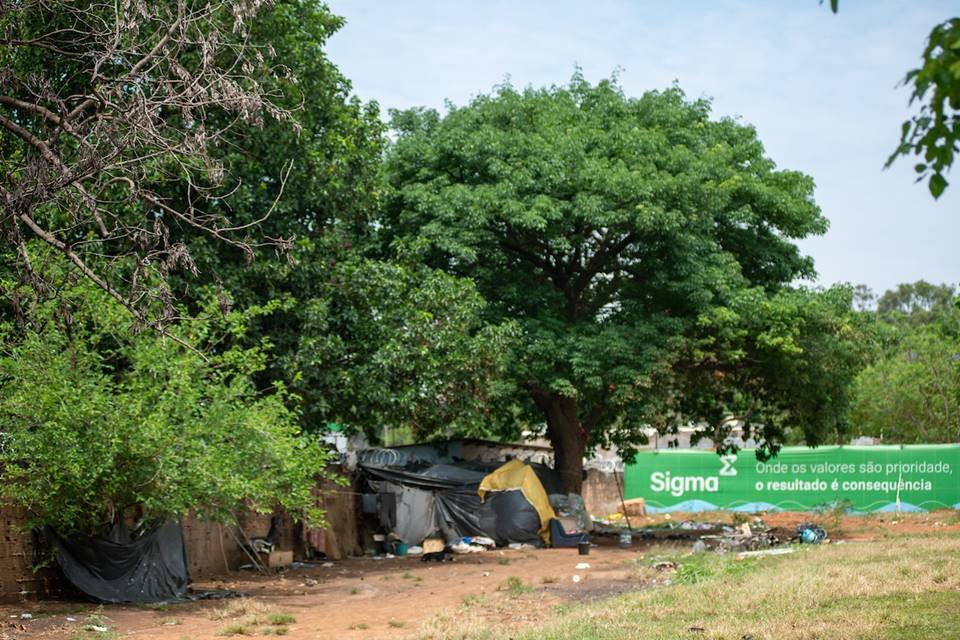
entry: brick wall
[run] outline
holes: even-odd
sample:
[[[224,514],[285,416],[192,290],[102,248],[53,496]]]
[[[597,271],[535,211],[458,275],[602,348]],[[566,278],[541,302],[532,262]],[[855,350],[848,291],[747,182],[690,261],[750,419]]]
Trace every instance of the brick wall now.
[[[32,567],[33,543],[30,531],[22,529],[26,520],[26,515],[21,509],[7,508],[0,508],[0,601],[15,601],[72,595],[76,593],[67,585],[56,567],[44,569],[35,572]]]

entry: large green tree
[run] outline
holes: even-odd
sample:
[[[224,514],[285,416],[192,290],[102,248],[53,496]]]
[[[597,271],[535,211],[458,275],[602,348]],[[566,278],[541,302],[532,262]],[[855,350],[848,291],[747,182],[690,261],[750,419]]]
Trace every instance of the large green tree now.
[[[824,231],[828,225],[813,200],[813,179],[796,171],[779,170],[765,154],[753,128],[732,119],[711,120],[708,100],[689,101],[677,87],[628,99],[614,80],[591,85],[578,74],[567,85],[519,91],[506,85],[442,116],[431,110],[414,110],[393,114],[397,138],[389,152],[387,169],[393,190],[383,219],[384,243],[418,235],[431,243],[430,263],[451,273],[472,278],[491,305],[490,318],[517,320],[524,334],[510,372],[515,394],[503,403],[532,423],[543,420],[567,488],[579,490],[584,449],[611,440],[627,451],[642,438],[640,426],[705,422],[712,429],[721,429],[726,417],[737,416],[762,442],[762,453],[775,450],[784,428],[794,426],[816,442],[824,427],[842,422],[844,398],[828,393],[826,381],[781,365],[815,344],[821,327],[838,341],[844,340],[843,323],[823,318],[829,303],[808,312],[818,293],[780,293],[794,279],[814,275],[812,262],[791,241]],[[702,392],[723,380],[725,391],[711,400]],[[849,295],[838,308],[849,309]]]
[[[305,428],[318,429],[333,421],[377,439],[385,427],[402,428],[420,437],[485,434],[494,395],[517,330],[512,323],[489,324],[484,317],[487,305],[472,282],[423,265],[415,247],[388,260],[364,258],[348,235],[328,227],[323,237],[299,239],[294,254],[295,264],[258,263],[230,281],[248,298],[253,293],[286,301],[283,305],[255,319],[254,335],[269,335],[275,347],[261,381],[284,380],[303,400],[302,422]]]

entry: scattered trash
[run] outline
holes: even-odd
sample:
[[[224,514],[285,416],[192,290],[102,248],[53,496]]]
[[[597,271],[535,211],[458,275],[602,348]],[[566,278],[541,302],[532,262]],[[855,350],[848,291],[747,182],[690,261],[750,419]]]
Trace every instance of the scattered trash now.
[[[484,571],[482,575],[484,576],[482,577],[488,577],[492,574],[488,571]]]
[[[535,546],[528,543],[511,543],[507,546],[512,550],[529,550],[536,549]]]
[[[575,574],[572,577],[572,581],[575,583],[579,583],[582,579],[583,578],[579,575]]]
[[[20,619],[29,620],[33,618],[32,614],[28,613],[23,613],[21,614],[20,615]]]
[[[803,523],[797,527],[796,536],[803,544],[819,544],[825,541],[828,537],[826,531],[822,528],[814,523]]]
[[[688,628],[689,633],[690,632],[698,632],[700,633],[705,632],[705,628],[700,626],[692,626]]]
[[[85,627],[85,629],[101,633],[106,633],[109,629],[108,627],[100,625],[89,625]]]
[[[574,493],[566,494],[551,494],[547,497],[558,518],[563,518],[572,520],[576,519],[576,530],[581,531],[589,531],[592,527],[592,519],[586,508],[582,497]]]
[[[677,563],[670,561],[660,561],[653,565],[654,570],[659,572],[668,571],[675,571],[677,568]]]
[[[487,547],[477,544],[469,544],[459,540],[457,543],[451,545],[450,548],[454,553],[459,554],[477,553],[487,551]]]
[[[415,545],[408,548],[408,555],[414,556],[418,556],[423,554],[424,550],[422,546]]]
[[[335,563],[331,562],[324,562],[321,566],[321,567],[328,568],[333,567]]]
[[[574,568],[578,570],[587,569],[591,568],[590,567],[590,564],[583,562],[579,563]]]
[[[478,545],[491,548],[496,546],[496,542],[492,539],[488,537],[482,536],[472,536],[463,538],[463,542],[469,544]]]
[[[755,518],[752,523],[742,523],[736,526],[720,526],[718,532],[699,536],[699,540],[694,545],[694,551],[698,552],[710,549],[720,552],[735,552],[750,551],[769,548],[779,545],[783,540],[772,532],[760,518]]]
[[[319,583],[318,582],[317,580],[311,578],[307,578],[304,582],[304,586],[315,586]]]
[[[72,617],[66,617],[66,621],[71,622],[76,622],[77,620],[76,618]]]

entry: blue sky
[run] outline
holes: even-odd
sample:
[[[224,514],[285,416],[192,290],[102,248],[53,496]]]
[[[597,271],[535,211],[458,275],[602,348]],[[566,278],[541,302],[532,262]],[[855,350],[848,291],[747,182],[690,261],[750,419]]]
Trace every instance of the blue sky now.
[[[847,282],[867,284],[877,291],[920,278],[938,282],[960,282],[960,169],[953,174],[955,183],[938,202],[933,201],[924,184],[913,184],[912,162],[902,160],[885,172],[882,164],[897,143],[900,124],[908,114],[908,91],[896,86],[905,71],[916,66],[927,35],[934,24],[960,12],[960,3],[922,0],[842,0],[837,16],[815,0],[656,2],[640,0],[546,1],[443,1],[333,0],[330,7],[348,23],[330,42],[327,53],[353,83],[355,93],[365,100],[378,100],[382,109],[424,106],[442,109],[446,99],[460,105],[509,77],[515,86],[560,84],[568,80],[576,64],[592,82],[619,70],[624,91],[631,96],[678,82],[690,97],[712,97],[716,116],[737,116],[756,127],[770,157],[782,167],[804,171],[817,180],[816,198],[832,225],[824,236],[802,241],[801,247],[816,260],[820,284]]]

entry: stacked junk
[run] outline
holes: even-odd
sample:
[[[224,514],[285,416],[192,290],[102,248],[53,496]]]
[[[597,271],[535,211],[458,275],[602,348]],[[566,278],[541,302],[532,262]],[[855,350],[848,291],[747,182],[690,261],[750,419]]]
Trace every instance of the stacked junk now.
[[[446,553],[471,553],[495,546],[516,548],[545,547],[575,547],[585,540],[590,527],[590,520],[581,498],[574,494],[564,494],[557,473],[545,465],[528,464],[515,459],[498,466],[482,462],[432,463],[414,461],[399,465],[381,465],[362,462],[359,466],[363,484],[362,509],[369,530],[376,531],[367,543],[375,553],[384,552],[402,556],[424,554],[424,559],[443,559]]]

